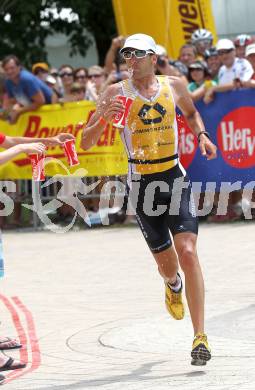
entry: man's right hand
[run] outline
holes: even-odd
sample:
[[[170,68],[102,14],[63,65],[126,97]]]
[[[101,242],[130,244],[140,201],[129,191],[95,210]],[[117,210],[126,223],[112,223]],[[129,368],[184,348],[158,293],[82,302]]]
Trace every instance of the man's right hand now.
[[[110,122],[113,118],[113,117],[121,112],[123,112],[125,108],[122,102],[116,98],[116,96],[112,98],[109,104],[106,108],[103,115],[104,119],[108,122]]]

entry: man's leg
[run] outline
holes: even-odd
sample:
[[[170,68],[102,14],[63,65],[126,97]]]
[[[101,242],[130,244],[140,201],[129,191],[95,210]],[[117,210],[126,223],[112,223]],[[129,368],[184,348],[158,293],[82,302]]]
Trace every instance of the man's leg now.
[[[189,308],[194,330],[194,335],[200,332],[204,333],[204,283],[201,269],[198,258],[196,247],[197,235],[193,233],[189,233],[185,232],[174,235],[174,243],[178,256],[180,265],[185,275],[185,284],[186,296]]]
[[[157,263],[159,272],[160,274],[163,278],[166,283],[174,284],[176,282],[176,278],[178,269],[178,260],[176,252],[173,246],[172,246],[158,253],[152,253]]]
[[[173,246],[172,246],[162,251],[157,253],[153,252],[152,253],[157,263],[159,272],[163,278],[165,283],[165,301],[167,310],[171,316],[177,320],[183,319],[184,315],[184,306],[182,300],[182,282],[180,277],[178,273],[178,260],[176,252]]]
[[[193,233],[180,233],[175,235],[174,238],[175,247],[178,255],[180,265],[185,275],[185,281],[186,295],[191,317],[194,330],[194,338],[191,355],[193,365],[205,365],[206,363],[211,357],[210,349],[207,341],[207,337],[204,333],[204,283],[201,269],[198,258],[196,247],[197,235]]]

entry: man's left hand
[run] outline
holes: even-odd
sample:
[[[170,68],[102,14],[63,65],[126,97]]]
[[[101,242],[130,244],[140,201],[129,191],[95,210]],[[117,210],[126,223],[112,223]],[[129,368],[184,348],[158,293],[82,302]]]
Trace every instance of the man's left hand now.
[[[199,146],[202,156],[208,157],[207,158],[207,160],[211,160],[217,157],[217,148],[205,134],[201,134],[199,140]]]

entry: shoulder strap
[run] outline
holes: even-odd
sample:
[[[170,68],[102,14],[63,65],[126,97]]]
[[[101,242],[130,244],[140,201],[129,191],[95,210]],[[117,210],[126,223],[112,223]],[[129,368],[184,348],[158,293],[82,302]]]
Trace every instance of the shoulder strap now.
[[[136,97],[135,93],[130,83],[129,79],[127,79],[122,81],[121,80],[121,85],[123,92],[126,97],[129,97],[133,99]]]

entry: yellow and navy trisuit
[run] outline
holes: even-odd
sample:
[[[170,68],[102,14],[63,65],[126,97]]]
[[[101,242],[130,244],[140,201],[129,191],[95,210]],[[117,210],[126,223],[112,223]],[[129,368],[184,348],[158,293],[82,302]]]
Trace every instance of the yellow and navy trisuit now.
[[[173,234],[190,231],[197,234],[198,229],[196,217],[194,211],[194,205],[189,180],[184,169],[181,165],[178,158],[178,131],[175,112],[176,108],[168,76],[156,76],[158,83],[158,92],[150,99],[146,99],[135,88],[130,79],[125,80],[120,83],[123,96],[132,97],[133,101],[124,128],[121,132],[121,137],[126,149],[128,160],[128,191],[131,202],[136,211],[137,221],[152,252],[160,252],[171,245],[169,230]],[[180,205],[174,215],[170,215],[172,209],[170,205],[173,200],[172,191],[175,178],[180,181],[182,177],[186,187],[182,191]],[[163,207],[165,211],[160,213],[156,211]],[[153,198],[149,199],[151,194]]]

